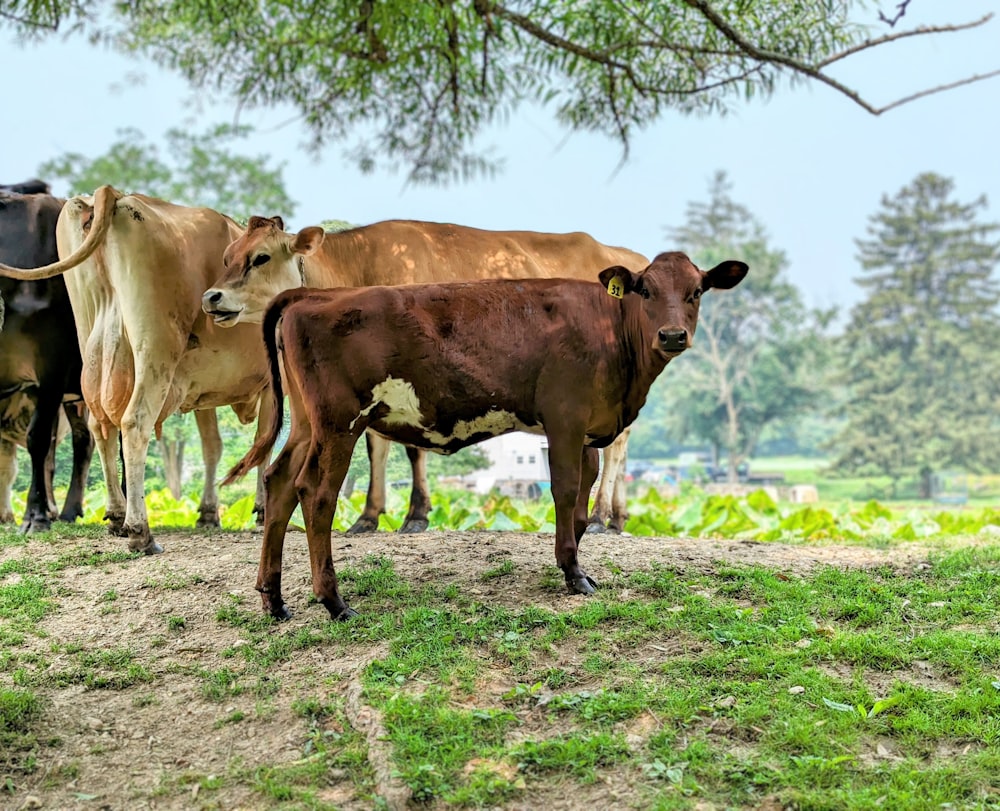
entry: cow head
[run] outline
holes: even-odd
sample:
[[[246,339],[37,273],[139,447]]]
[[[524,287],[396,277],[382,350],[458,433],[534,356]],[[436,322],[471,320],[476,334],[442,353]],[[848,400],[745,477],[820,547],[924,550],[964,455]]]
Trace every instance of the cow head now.
[[[600,281],[612,296],[622,299],[640,320],[639,328],[653,352],[669,360],[691,346],[697,324],[701,294],[713,288],[729,289],[739,284],[748,272],[748,266],[740,261],[728,260],[707,271],[700,270],[682,252],[660,253],[645,270],[637,274],[621,266],[607,268],[599,274]]]
[[[242,323],[261,323],[267,305],[273,297],[284,290],[305,285],[303,258],[315,252],[321,246],[324,236],[323,228],[309,226],[295,235],[285,233],[282,218],[251,217],[245,233],[228,246],[223,257],[224,273],[202,297],[202,309],[214,318],[216,324],[227,327]]]

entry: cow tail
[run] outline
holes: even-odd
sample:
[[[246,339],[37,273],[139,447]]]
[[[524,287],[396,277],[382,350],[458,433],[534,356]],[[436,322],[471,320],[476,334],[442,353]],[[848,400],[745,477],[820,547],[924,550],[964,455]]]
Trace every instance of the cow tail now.
[[[264,463],[276,442],[281,430],[284,416],[283,412],[284,398],[277,341],[277,328],[285,308],[290,302],[289,297],[282,297],[267,308],[262,324],[263,336],[268,358],[270,378],[270,395],[273,399],[271,420],[266,434],[258,439],[239,462],[231,469],[221,485],[231,484],[246,475],[251,469]]]
[[[94,216],[87,236],[82,244],[71,255],[52,264],[40,268],[26,269],[0,264],[0,275],[24,281],[35,281],[60,275],[77,266],[90,257],[103,242],[110,226],[117,202],[117,193],[113,187],[105,185],[98,188],[94,194]]]

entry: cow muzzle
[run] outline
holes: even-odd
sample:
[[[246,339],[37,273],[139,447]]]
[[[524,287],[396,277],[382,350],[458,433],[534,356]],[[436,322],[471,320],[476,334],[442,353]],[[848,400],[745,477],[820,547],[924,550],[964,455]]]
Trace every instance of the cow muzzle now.
[[[235,325],[243,311],[242,307],[235,310],[226,308],[223,304],[224,291],[216,289],[210,289],[203,294],[202,301],[202,308],[205,313],[212,316],[215,324],[226,327]]]
[[[690,340],[689,333],[684,329],[669,328],[663,327],[658,330],[657,337],[659,349],[665,353],[671,355],[675,355],[679,354],[690,347]]]

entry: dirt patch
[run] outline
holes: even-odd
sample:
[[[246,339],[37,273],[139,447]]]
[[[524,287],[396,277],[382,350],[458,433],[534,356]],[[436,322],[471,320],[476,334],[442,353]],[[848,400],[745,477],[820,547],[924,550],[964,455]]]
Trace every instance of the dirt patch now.
[[[256,612],[260,598],[254,590],[260,534],[189,533],[160,533],[165,555],[97,566],[69,567],[46,576],[57,606],[16,654],[36,653],[47,662],[47,674],[72,674],[76,651],[132,652],[149,674],[127,689],[92,689],[67,677],[63,687],[40,690],[47,704],[40,737],[56,742],[42,751],[35,773],[17,778],[17,795],[0,795],[0,806],[70,809],[182,809],[200,807],[199,782],[240,766],[245,770],[300,760],[307,737],[306,723],[291,707],[298,697],[336,694],[344,697],[353,725],[368,737],[379,780],[396,793],[388,801],[393,808],[405,803],[385,754],[377,754],[381,723],[363,704],[356,676],[379,652],[372,646],[338,645],[303,649],[269,677],[279,686],[262,706],[259,693],[251,689],[220,701],[205,696],[203,673],[232,667],[232,651],[242,644],[239,630],[217,620],[218,612],[235,599]],[[566,594],[554,564],[551,535],[487,532],[436,532],[412,536],[381,534],[334,539],[336,566],[358,566],[369,554],[390,557],[399,576],[416,588],[424,582],[459,588],[464,598],[516,611],[532,605],[556,612],[571,610],[587,598]],[[713,572],[719,565],[762,564],[789,574],[804,574],[820,566],[912,568],[926,559],[929,549],[915,544],[887,551],[848,546],[796,546],[735,541],[593,536],[585,537],[580,560],[598,583],[655,565],[688,572]],[[629,807],[637,801],[625,776],[614,775],[589,787],[548,785],[552,795],[511,803],[508,808]],[[323,608],[312,602],[304,535],[292,532],[285,545],[284,595],[295,615],[281,634],[326,616]],[[87,553],[118,551],[117,539],[67,539],[64,544],[34,541],[0,551],[0,561],[22,558],[45,564],[75,548]],[[268,808],[268,802],[245,785],[226,786],[207,807],[234,809]],[[371,807],[370,799],[356,797],[349,783],[316,788],[341,809]],[[657,650],[640,650],[640,658],[685,654],[696,643],[681,636],[663,639]],[[484,701],[494,702],[514,685],[499,679],[484,687]],[[642,725],[656,722],[642,716],[624,731],[631,739],[649,733]],[[514,564],[495,576],[482,577],[507,559]],[[553,665],[562,656],[581,656],[581,652],[553,650]],[[366,611],[363,595],[350,600],[358,611]],[[0,686],[11,687],[9,674],[0,674]]]

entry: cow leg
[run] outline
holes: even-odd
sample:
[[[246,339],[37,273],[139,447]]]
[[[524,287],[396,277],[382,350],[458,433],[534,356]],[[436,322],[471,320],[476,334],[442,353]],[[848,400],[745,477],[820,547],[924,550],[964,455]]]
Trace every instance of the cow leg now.
[[[50,529],[49,497],[47,485],[46,464],[53,440],[53,436],[59,412],[61,394],[57,392],[55,397],[47,392],[40,394],[28,430],[26,443],[32,466],[31,484],[28,494],[25,516],[21,525],[21,532],[26,534]]]
[[[50,520],[56,519],[58,509],[55,498],[54,489],[55,464],[56,450],[58,445],[65,434],[65,430],[59,430],[65,427],[60,424],[59,412],[57,408],[57,415],[54,421],[52,434],[44,461],[44,476],[46,511]]]
[[[600,452],[595,448],[584,446],[581,458],[581,475],[580,486],[574,510],[574,528],[578,553],[580,544],[588,526],[588,513],[590,493],[598,474],[600,463]],[[590,585],[595,585],[592,579],[588,578]]]
[[[407,446],[406,451],[411,465],[412,477],[412,484],[409,510],[403,524],[398,531],[402,533],[417,533],[426,531],[428,527],[428,515],[430,508],[430,499],[426,465],[427,453],[419,449]]]
[[[346,620],[357,615],[339,594],[335,570],[332,559],[331,530],[339,493],[349,468],[354,446],[358,437],[352,434],[335,434],[321,445],[313,443],[309,450],[309,455],[296,482],[297,490],[305,521],[312,575],[313,593],[334,620]]]
[[[621,535],[625,530],[625,525],[629,517],[627,503],[626,459],[623,452],[620,465],[614,480],[614,489],[612,501],[612,513],[607,525],[610,532]]]
[[[281,592],[281,577],[283,546],[288,523],[298,502],[295,480],[301,468],[308,446],[307,442],[294,442],[290,439],[273,464],[268,467],[263,477],[265,482],[264,529],[256,588],[261,594],[263,611],[279,620],[288,620],[291,614],[284,602]]]
[[[119,429],[113,426],[109,427],[107,438],[103,434],[101,426],[91,414],[88,422],[102,467],[106,493],[106,506],[104,520],[109,521],[109,534],[121,537],[125,536],[124,526],[126,511],[126,501],[123,489],[123,480],[119,473],[120,434]]]
[[[378,531],[379,517],[385,512],[386,500],[386,472],[387,460],[390,448],[390,441],[369,431],[365,435],[370,467],[370,477],[365,507],[359,517],[347,531],[348,535]]]
[[[627,517],[627,507],[625,501],[625,475],[626,457],[629,428],[617,437],[603,452],[603,467],[601,471],[600,485],[594,501],[594,506],[588,522],[587,533],[621,532]]]
[[[153,366],[143,355],[137,354],[135,364],[137,372],[131,399],[123,415],[121,423],[126,481],[126,512],[124,529],[129,539],[129,549],[147,554],[157,554],[163,551],[150,532],[145,502],[144,477],[149,443],[156,419],[165,401],[170,380],[164,378],[155,379],[144,373]]]
[[[257,468],[257,480],[254,510],[257,526],[264,526],[264,506],[266,498],[265,481],[265,472],[268,468],[269,452],[264,462]],[[259,402],[256,429],[254,438],[256,442],[268,429],[273,412],[273,401],[268,389],[264,391]]]
[[[203,461],[205,471],[203,490],[196,527],[216,527],[220,526],[218,495],[216,484],[217,467],[222,455],[222,442],[218,425],[217,413],[215,409],[195,410],[195,418],[201,442]]]
[[[84,515],[83,502],[89,470],[95,445],[94,438],[77,404],[71,403],[63,407],[71,428],[73,448],[73,469],[69,487],[62,511],[59,516],[60,521],[72,522]]]
[[[587,522],[586,518],[590,487],[596,477],[598,455],[594,449],[584,448],[583,431],[548,436],[552,495],[556,512],[555,553],[557,563],[562,570],[569,590],[575,593],[590,594],[594,592],[596,585],[580,566],[578,560],[578,544],[586,528]],[[589,485],[583,489],[583,484],[589,481]]]
[[[13,485],[17,475],[17,446],[12,442],[0,437],[0,524],[9,524],[14,522],[14,515],[11,497]]]

